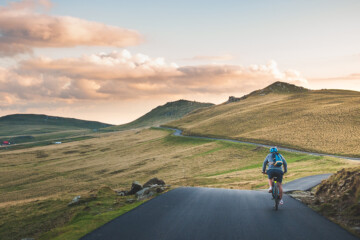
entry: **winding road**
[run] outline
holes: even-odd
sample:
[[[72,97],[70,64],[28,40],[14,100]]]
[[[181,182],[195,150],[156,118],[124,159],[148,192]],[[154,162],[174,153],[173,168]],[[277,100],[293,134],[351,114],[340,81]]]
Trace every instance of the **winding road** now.
[[[283,185],[283,191],[286,192],[290,192],[298,190],[303,191],[307,191],[321,183],[321,181],[326,179],[330,177],[332,175],[330,174],[319,174],[321,175],[317,175],[309,176],[302,178],[294,180]]]
[[[243,141],[237,140],[228,139],[216,138],[200,136],[187,136],[182,134],[182,130],[174,128],[162,127],[157,127],[160,128],[165,129],[172,130],[174,131],[173,135],[176,136],[182,137],[195,138],[213,140],[218,140],[232,142],[249,144],[257,146],[269,148],[274,146],[269,145],[256,143]],[[360,158],[335,155],[319,153],[303,151],[288,148],[280,147],[276,147],[280,150],[282,150],[290,152],[302,153],[317,156],[326,156],[340,158],[349,160],[353,160],[360,161]]]

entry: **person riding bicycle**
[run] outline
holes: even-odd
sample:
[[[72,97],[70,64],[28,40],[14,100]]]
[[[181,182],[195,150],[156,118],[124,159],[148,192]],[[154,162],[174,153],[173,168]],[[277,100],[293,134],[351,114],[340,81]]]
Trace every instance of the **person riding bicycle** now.
[[[272,147],[271,149],[270,147],[270,152],[266,157],[263,163],[262,172],[264,174],[268,174],[269,188],[269,193],[273,192],[272,191],[272,179],[277,176],[278,187],[279,185],[280,204],[283,204],[282,196],[283,192],[282,185],[283,173],[284,175],[287,171],[287,164],[285,159],[279,152],[278,154],[278,150],[276,147]],[[277,166],[275,158],[277,154],[281,158],[282,162],[281,166]],[[266,167],[268,164],[268,169],[266,172]],[[284,170],[283,172],[282,168],[283,166]]]

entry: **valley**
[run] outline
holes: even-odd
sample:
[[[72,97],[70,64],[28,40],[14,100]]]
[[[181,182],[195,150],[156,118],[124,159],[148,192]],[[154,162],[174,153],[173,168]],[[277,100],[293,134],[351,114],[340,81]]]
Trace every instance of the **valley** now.
[[[0,149],[0,239],[12,239],[14,235],[18,238],[36,236],[38,239],[47,239],[48,235],[56,239],[78,239],[78,237],[113,219],[143,202],[126,205],[128,197],[115,196],[113,190],[126,190],[134,181],[144,182],[155,176],[171,185],[171,190],[181,186],[257,190],[267,188],[267,177],[261,174],[261,167],[269,148],[236,142],[172,136],[173,130],[151,127],[162,124],[157,115],[159,108],[150,114],[145,114],[145,125],[107,126],[104,123],[79,122],[77,120],[54,119],[53,123],[44,121],[48,116],[36,116],[34,121],[29,121],[29,116],[22,116],[25,120],[0,121],[3,137],[21,140],[13,146],[4,146]],[[339,90],[310,91],[283,84],[277,85],[247,95],[240,99],[218,105],[203,106],[182,115],[183,117],[163,125],[184,129],[184,134],[245,140],[245,141],[338,155],[359,157],[357,122],[359,118],[358,104],[360,100],[359,93]],[[315,156],[297,152],[280,150],[288,163],[288,173],[285,176],[285,183],[308,175],[334,173],[344,168],[348,169],[359,166],[359,161],[351,161],[333,156]],[[99,199],[83,206],[68,208],[67,203],[76,196],[88,196],[89,192],[99,192]],[[188,109],[188,103],[181,100],[175,108],[160,108],[163,115],[171,115],[180,105]],[[82,229],[81,224],[92,226],[82,232],[74,229]],[[139,126],[139,128],[124,130],[133,126]],[[174,106],[174,102],[163,106]],[[54,144],[54,141],[61,141],[61,144]],[[31,229],[25,227],[31,224]]]

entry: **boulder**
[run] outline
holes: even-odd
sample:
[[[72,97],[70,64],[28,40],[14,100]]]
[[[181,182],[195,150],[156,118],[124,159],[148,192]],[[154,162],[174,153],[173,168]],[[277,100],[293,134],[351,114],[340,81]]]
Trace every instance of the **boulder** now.
[[[138,201],[144,200],[149,198],[153,196],[155,193],[153,189],[149,188],[144,188],[144,189],[136,193],[135,196],[136,196]]]
[[[150,191],[150,189],[151,188],[147,187],[145,188],[144,188],[141,190],[135,193],[135,196],[138,197],[143,195],[147,195]]]
[[[127,198],[126,203],[129,203],[130,204],[135,202],[137,200],[133,199],[128,199]]]
[[[143,187],[139,182],[135,181],[132,183],[131,189],[128,193],[128,195],[132,195],[141,190],[142,188],[143,190]]]
[[[89,194],[91,195],[80,196],[80,195],[75,197],[69,204],[68,202],[68,206],[70,206],[86,203],[96,199],[97,197],[97,195],[95,194]]]
[[[71,206],[76,205],[80,203],[81,196],[79,196],[81,195],[77,196],[74,198],[73,199],[69,204],[68,202],[68,206]]]
[[[124,190],[120,191],[117,191],[117,195],[120,196],[127,196],[128,195],[128,191]]]
[[[164,186],[165,184],[166,183],[162,180],[157,178],[153,178],[151,179],[144,184],[144,188],[149,187],[153,185],[155,185]]]
[[[150,187],[143,188],[142,190],[138,191],[135,195],[137,198],[137,200],[143,200],[152,197],[154,194],[163,192],[164,191],[166,187],[164,186],[155,185],[151,185]]]
[[[164,191],[165,189],[165,187],[157,187],[156,190],[157,193],[160,193]]]

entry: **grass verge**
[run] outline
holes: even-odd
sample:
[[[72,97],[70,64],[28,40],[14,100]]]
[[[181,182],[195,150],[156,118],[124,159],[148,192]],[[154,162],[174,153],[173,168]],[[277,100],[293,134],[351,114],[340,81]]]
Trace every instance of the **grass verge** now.
[[[109,221],[131,210],[145,202],[146,201],[136,201],[132,203],[127,203],[127,200],[132,196],[126,197],[117,196],[113,190],[108,187],[103,187],[96,191],[92,191],[88,194],[81,197],[82,201],[77,205],[68,207],[69,199],[58,200],[50,200],[36,201],[18,206],[13,206],[9,208],[1,208],[0,211],[2,217],[0,224],[0,233],[1,239],[5,240],[27,238],[31,237],[40,240],[56,239],[59,240],[76,240],[99,227]]]

